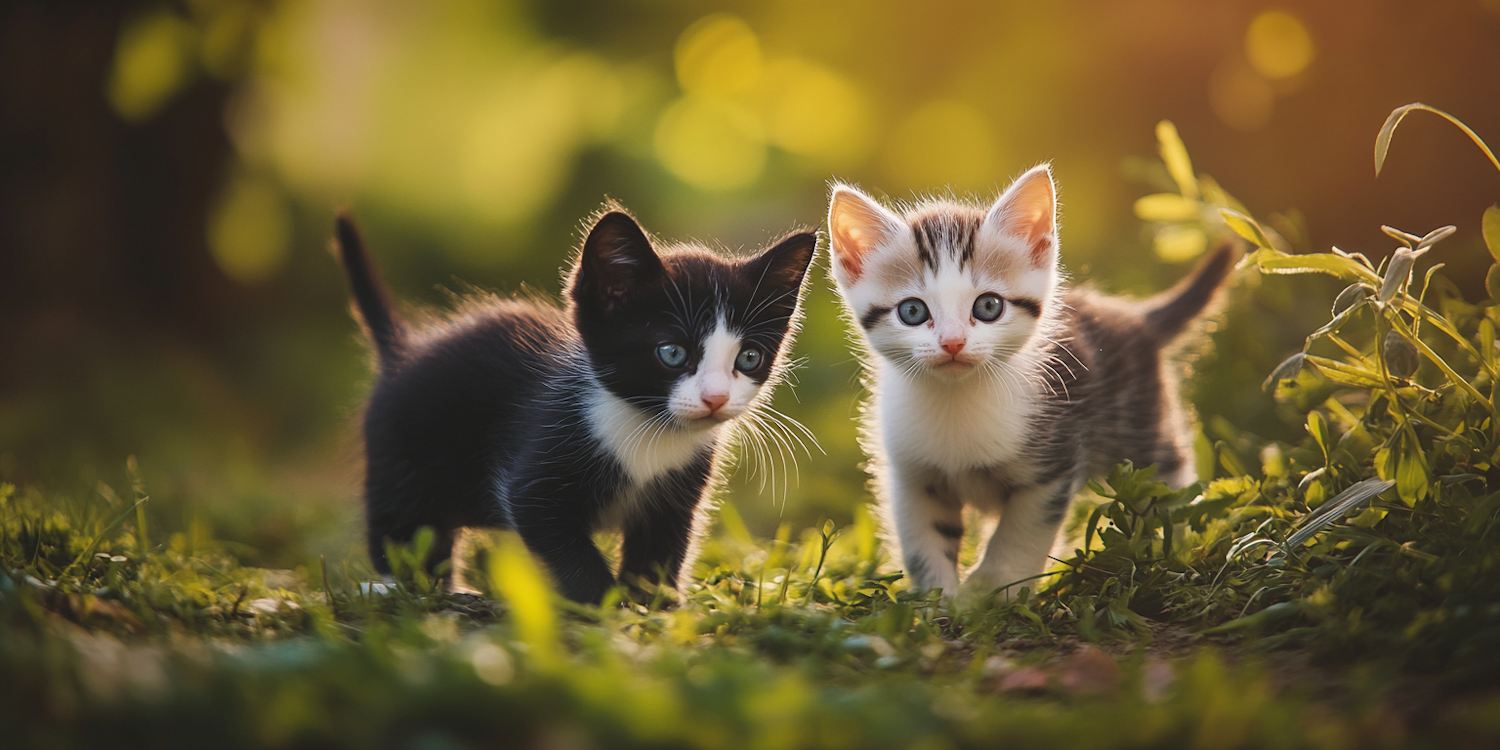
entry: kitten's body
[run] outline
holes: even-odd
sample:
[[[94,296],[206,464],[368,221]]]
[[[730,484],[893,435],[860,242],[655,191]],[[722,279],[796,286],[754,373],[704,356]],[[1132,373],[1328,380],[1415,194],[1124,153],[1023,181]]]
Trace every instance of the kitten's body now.
[[[514,529],[546,564],[564,594],[578,601],[598,601],[616,579],[589,535],[602,526],[624,529],[620,578],[679,584],[690,564],[725,437],[732,421],[761,405],[780,376],[815,236],[794,234],[756,258],[724,260],[697,248],[674,248],[658,254],[628,215],[612,211],[597,222],[569,279],[568,309],[533,300],[472,299],[452,317],[415,332],[396,317],[371,269],[352,224],[341,219],[339,238],[355,297],[379,353],[380,374],[366,413],[368,550],[379,572],[389,573],[384,543],[409,541],[423,525],[437,532],[430,565],[449,558],[457,530],[472,526]],[[680,343],[682,366],[669,366],[657,349]],[[758,368],[743,370],[735,363],[751,347],[762,353]]]
[[[1229,266],[1231,251],[1225,247],[1179,288],[1149,301],[1128,301],[1085,290],[1064,291],[1056,273],[1055,206],[1049,172],[1042,167],[1023,176],[989,211],[952,203],[924,203],[900,218],[849,187],[836,187],[830,214],[835,279],[871,355],[868,365],[872,395],[866,414],[864,441],[892,540],[915,586],[956,592],[964,505],[999,520],[965,586],[976,595],[1040,574],[1068,505],[1087,477],[1123,460],[1157,467],[1166,481],[1179,487],[1193,480],[1175,384],[1160,352],[1210,300]],[[999,297],[1000,315],[984,321],[979,303],[984,294]],[[922,303],[909,318],[899,309],[914,301]]]

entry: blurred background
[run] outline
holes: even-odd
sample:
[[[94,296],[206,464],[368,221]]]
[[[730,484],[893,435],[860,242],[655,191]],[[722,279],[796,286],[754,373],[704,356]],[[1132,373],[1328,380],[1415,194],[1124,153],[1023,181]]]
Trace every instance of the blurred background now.
[[[1437,118],[1418,114],[1401,127],[1382,177],[1373,175],[1373,138],[1390,109],[1417,100],[1448,110],[1500,147],[1500,0],[1293,2],[1122,0],[1118,2],[779,2],[412,0],[183,0],[163,3],[9,0],[0,15],[0,481],[83,495],[124,484],[126,456],[137,456],[160,524],[218,534],[249,563],[287,567],[317,556],[360,558],[358,408],[371,376],[338,269],[326,249],[334,209],[352,205],[399,299],[438,307],[462,287],[554,292],[586,217],[608,196],[631,208],[656,235],[749,251],[793,228],[821,225],[827,182],[836,177],[896,200],[935,194],[992,198],[1015,174],[1049,160],[1060,184],[1062,255],[1073,278],[1124,294],[1157,292],[1188,271],[1205,238],[1141,222],[1132,203],[1171,184],[1156,157],[1155,123],[1175,121],[1196,165],[1302,250],[1339,246],[1381,257],[1392,248],[1381,223],[1419,234],[1449,222],[1460,229],[1436,254],[1470,298],[1484,298],[1478,216],[1500,196],[1500,178],[1462,134]],[[854,431],[860,382],[824,272],[818,270],[797,352],[807,360],[777,406],[810,427],[821,444],[765,488],[744,466],[730,497],[755,532],[848,517],[867,498]],[[1295,441],[1301,422],[1260,391],[1259,382],[1325,315],[1332,291],[1318,281],[1241,278],[1191,388],[1208,440],[1233,440],[1239,430]]]

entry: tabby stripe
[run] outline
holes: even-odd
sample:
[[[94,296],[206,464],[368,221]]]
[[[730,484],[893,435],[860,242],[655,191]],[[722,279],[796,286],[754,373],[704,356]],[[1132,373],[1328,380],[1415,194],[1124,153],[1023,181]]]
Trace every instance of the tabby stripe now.
[[[935,522],[933,525],[934,530],[940,535],[948,539],[953,540],[961,539],[963,535],[963,529],[961,525],[939,522]]]
[[[923,264],[935,271],[937,268],[937,263],[932,251],[927,234],[924,223],[918,223],[912,227],[919,257]]]
[[[890,313],[893,308],[886,306],[874,306],[867,311],[860,319],[862,325],[866,330],[870,329]]]
[[[1006,298],[1008,303],[1020,308],[1034,318],[1039,318],[1041,310],[1041,305],[1037,300],[1021,297],[1016,298]]]

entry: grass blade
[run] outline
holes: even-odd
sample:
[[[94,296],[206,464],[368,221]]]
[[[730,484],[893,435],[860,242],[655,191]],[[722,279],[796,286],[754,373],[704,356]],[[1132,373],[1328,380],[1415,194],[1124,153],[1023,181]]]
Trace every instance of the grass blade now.
[[[1378,176],[1384,164],[1393,134],[1400,121],[1410,112],[1419,110],[1433,113],[1442,117],[1461,129],[1484,153],[1495,167],[1500,171],[1500,161],[1483,140],[1471,129],[1457,118],[1439,109],[1420,103],[1413,103],[1393,110],[1380,130],[1375,143],[1375,171]]]
[[[1395,482],[1373,478],[1354,484],[1326,503],[1313,513],[1309,515],[1291,536],[1287,538],[1284,546],[1289,549],[1301,546],[1321,531],[1365,501],[1395,486]]]

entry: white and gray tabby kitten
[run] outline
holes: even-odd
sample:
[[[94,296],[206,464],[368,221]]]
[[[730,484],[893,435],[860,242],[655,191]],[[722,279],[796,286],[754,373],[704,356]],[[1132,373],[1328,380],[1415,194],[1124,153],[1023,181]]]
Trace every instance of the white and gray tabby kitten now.
[[[964,584],[965,599],[1041,574],[1067,508],[1086,478],[1124,460],[1157,467],[1162,480],[1177,488],[1195,480],[1176,382],[1161,352],[1210,302],[1231,267],[1233,247],[1218,247],[1192,277],[1160,296],[1137,302],[1064,286],[1059,275],[1055,190],[1048,165],[1023,174],[987,209],[944,201],[924,201],[898,215],[846,184],[833,187],[829,224],[836,285],[869,353],[866,364],[872,399],[866,406],[862,433],[893,550],[916,588],[940,587],[950,599],[959,588],[958,560],[965,504],[998,522]]]

